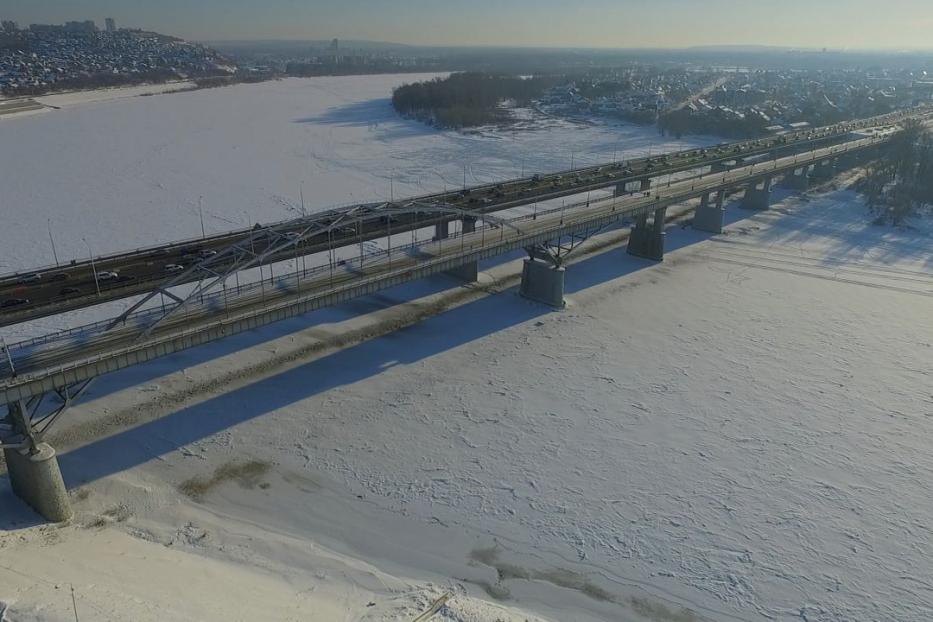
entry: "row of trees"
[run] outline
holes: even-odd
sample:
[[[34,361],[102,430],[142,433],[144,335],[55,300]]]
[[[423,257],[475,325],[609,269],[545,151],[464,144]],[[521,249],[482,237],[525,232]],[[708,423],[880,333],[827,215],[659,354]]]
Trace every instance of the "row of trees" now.
[[[867,174],[861,183],[861,189],[866,196],[869,207],[877,214],[876,223],[901,225],[906,219],[920,210],[933,204],[933,135],[923,123],[917,120],[909,120],[895,140],[891,142],[885,155],[870,166]]]
[[[661,115],[657,121],[659,130],[662,134],[674,136],[678,139],[687,134],[703,134],[734,138],[751,138],[764,135],[767,124],[760,116],[748,115],[742,118],[717,112],[702,114],[697,114],[688,108],[682,108]]]
[[[447,129],[459,129],[497,122],[503,119],[505,113],[501,105],[508,100],[518,106],[528,106],[533,99],[541,96],[545,90],[557,83],[553,79],[534,77],[525,78],[481,73],[456,73],[444,79],[438,78],[429,81],[403,85],[393,92],[392,105],[399,114]]]

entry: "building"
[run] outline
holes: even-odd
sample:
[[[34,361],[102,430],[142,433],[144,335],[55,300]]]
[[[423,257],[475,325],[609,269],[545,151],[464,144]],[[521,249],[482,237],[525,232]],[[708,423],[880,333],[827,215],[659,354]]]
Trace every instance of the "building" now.
[[[0,29],[5,32],[11,33],[18,30],[18,26],[16,22],[8,20],[3,20],[5,21],[0,22]]]
[[[66,31],[73,32],[77,32],[90,33],[97,32],[96,24],[91,20],[87,20],[85,21],[70,21],[66,22],[64,27]]]
[[[112,33],[116,31],[115,20],[110,17],[105,18],[106,32]]]

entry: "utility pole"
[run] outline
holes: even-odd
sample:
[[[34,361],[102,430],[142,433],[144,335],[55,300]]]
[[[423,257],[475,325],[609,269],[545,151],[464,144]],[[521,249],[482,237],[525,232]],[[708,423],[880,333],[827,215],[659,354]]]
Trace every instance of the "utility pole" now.
[[[48,231],[54,258],[55,264],[57,266],[59,265],[59,261],[51,227],[51,220],[49,217],[48,221]]]
[[[96,269],[92,251],[90,246],[86,239],[87,238],[82,238],[88,248],[90,261],[94,278],[95,286],[98,298],[101,294],[98,275]]]
[[[198,207],[199,213],[200,223],[202,234],[202,239],[206,238],[205,228],[204,223],[202,206],[203,196],[199,196],[199,200]]]

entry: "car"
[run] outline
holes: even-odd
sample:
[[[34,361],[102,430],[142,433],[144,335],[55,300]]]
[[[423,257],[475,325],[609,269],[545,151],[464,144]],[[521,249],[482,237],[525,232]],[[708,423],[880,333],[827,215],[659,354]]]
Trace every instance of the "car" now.
[[[109,281],[117,279],[119,277],[119,273],[115,271],[102,271],[95,274],[98,281]]]
[[[137,276],[127,275],[119,275],[116,280],[118,282],[123,283],[132,282],[137,280]]]
[[[49,279],[54,282],[59,282],[64,281],[69,279],[69,275],[63,272],[59,272],[51,275]]]
[[[68,295],[72,295],[81,294],[80,288],[68,286],[70,287],[65,287],[60,290],[59,294],[64,296]]]
[[[198,257],[202,258],[202,259],[210,257],[217,255],[217,251],[210,249],[203,249],[197,252]]]
[[[176,273],[180,272],[184,270],[184,266],[177,264],[172,263],[164,266],[163,271],[170,273]]]
[[[35,274],[25,275],[17,279],[17,284],[33,284],[37,283],[41,281],[41,275],[37,273]]]
[[[0,304],[0,308],[7,308],[19,306],[31,303],[29,299],[19,298],[11,298],[5,300]]]
[[[292,231],[284,233],[284,237],[289,240],[294,240],[300,237],[300,233]]]
[[[536,183],[541,181],[541,175],[539,174],[534,174],[531,179],[531,181]]]

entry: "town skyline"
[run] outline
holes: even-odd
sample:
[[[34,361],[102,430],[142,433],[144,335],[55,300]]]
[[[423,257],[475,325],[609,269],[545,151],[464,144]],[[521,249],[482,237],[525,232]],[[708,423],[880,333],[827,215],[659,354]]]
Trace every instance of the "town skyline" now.
[[[92,19],[101,27],[106,17],[113,17],[120,26],[153,30],[195,41],[244,40],[322,40],[334,38],[423,46],[464,47],[536,47],[606,49],[652,48],[657,49],[754,45],[811,49],[856,50],[932,50],[927,34],[933,26],[933,7],[918,0],[895,0],[882,4],[860,0],[829,0],[817,4],[800,0],[788,0],[776,8],[772,5],[725,0],[712,0],[701,5],[680,0],[663,0],[649,4],[640,0],[583,0],[572,7],[551,1],[533,4],[528,0],[516,0],[507,4],[481,0],[468,5],[446,1],[431,3],[421,0],[402,8],[375,0],[356,0],[339,4],[274,0],[260,5],[243,1],[232,3],[209,0],[188,3],[172,0],[152,6],[138,0],[76,0],[65,11],[59,2],[48,0],[11,0],[0,18],[17,22],[21,28],[33,23],[59,23]]]

